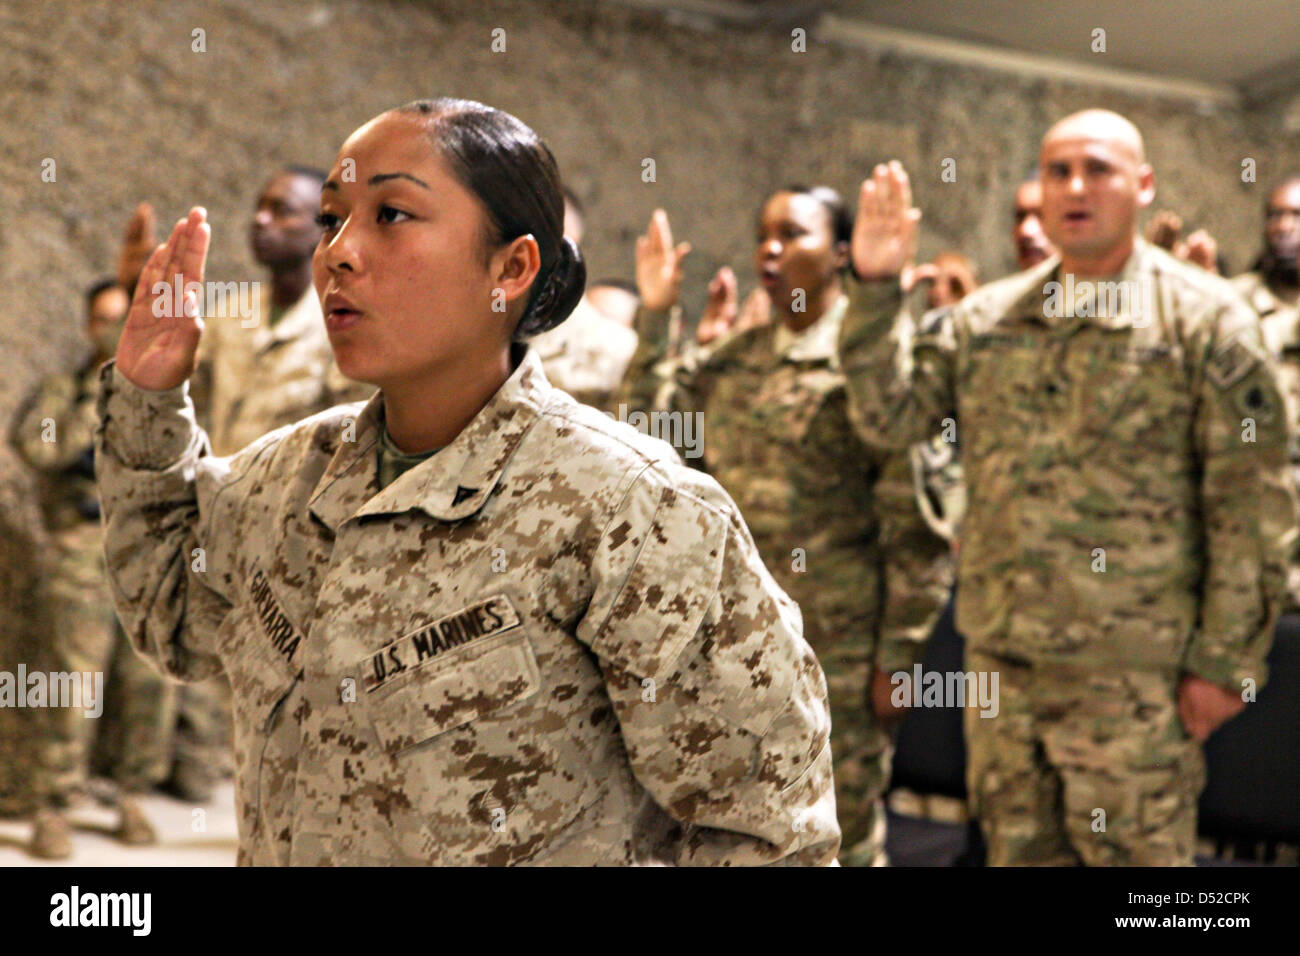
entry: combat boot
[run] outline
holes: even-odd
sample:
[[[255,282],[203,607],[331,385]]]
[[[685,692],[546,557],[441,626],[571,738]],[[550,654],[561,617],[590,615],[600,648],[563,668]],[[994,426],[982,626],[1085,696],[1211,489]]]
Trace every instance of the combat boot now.
[[[57,809],[46,808],[37,811],[34,820],[34,829],[29,851],[32,856],[42,859],[55,860],[66,859],[72,855],[72,845],[69,824],[65,815]]]
[[[121,821],[115,835],[120,842],[127,845],[138,846],[157,844],[157,834],[135,797],[123,796],[119,806]]]

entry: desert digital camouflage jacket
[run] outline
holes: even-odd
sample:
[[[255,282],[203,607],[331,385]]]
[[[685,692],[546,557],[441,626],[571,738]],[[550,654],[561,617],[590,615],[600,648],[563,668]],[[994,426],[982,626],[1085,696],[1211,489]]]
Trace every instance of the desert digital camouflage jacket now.
[[[845,386],[834,347],[847,300],[843,299],[783,349],[775,322],[736,333],[709,349],[687,352],[679,361],[664,361],[669,349],[669,313],[641,309],[637,319],[640,341],[621,391],[622,415],[648,410],[698,417],[696,461],[737,500],[766,564],[803,611],[806,636],[828,670],[840,660],[873,659],[886,670],[907,669],[921,659],[928,636],[948,597],[951,578],[950,545],[929,528],[918,504],[918,482],[907,453],[883,454],[859,442],[847,418]]]
[[[762,566],[738,509],[714,481],[680,465],[669,448],[572,401],[547,383],[535,354],[525,350],[511,378],[451,444],[380,491],[376,473],[380,399],[334,409],[267,436],[231,459],[212,458],[183,389],[154,393],[134,388],[110,365],[101,396],[100,483],[106,518],[106,552],[117,607],[132,641],[167,673],[191,681],[225,670],[233,686],[241,863],[258,864],[691,864],[830,863],[837,849],[824,674],[801,634],[799,611]]]
[[[926,316],[907,356],[890,335],[890,319],[898,309],[898,283],[851,283],[851,306],[840,336],[855,423],[865,440],[890,446],[922,437],[947,416],[956,416],[969,499],[958,574],[957,623],[974,648],[1031,659],[1085,661],[1118,667],[1180,668],[1226,686],[1250,678],[1261,684],[1284,583],[1284,554],[1295,534],[1295,506],[1285,474],[1285,412],[1255,316],[1226,282],[1140,241],[1115,284],[1096,296],[1059,280],[1058,259],[983,287],[956,306]]]
[[[528,345],[536,351],[550,384],[567,392],[580,402],[604,410],[609,410],[637,344],[637,334],[619,322],[606,316],[583,297],[566,320],[555,328],[529,339]]]

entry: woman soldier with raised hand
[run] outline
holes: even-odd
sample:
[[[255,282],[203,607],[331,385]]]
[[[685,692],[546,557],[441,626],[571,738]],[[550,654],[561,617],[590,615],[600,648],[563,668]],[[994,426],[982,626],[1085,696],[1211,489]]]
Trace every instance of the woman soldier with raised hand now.
[[[693,433],[704,437],[698,463],[739,501],[764,562],[802,610],[805,633],[826,672],[832,713],[832,748],[844,865],[881,865],[886,862],[884,797],[893,752],[888,726],[896,720],[890,675],[919,663],[928,635],[947,598],[952,571],[948,543],[926,525],[908,453],[885,455],[862,444],[853,434],[835,344],[847,301],[841,284],[853,224],[837,192],[826,187],[792,186],[770,195],[758,213],[755,269],[772,305],[773,323],[732,330],[707,349],[667,363],[671,310],[677,304],[687,243],[674,244],[666,213],[658,209],[637,246],[637,278],[643,305],[636,318],[640,342],[624,380],[622,400],[640,412],[655,410],[703,417]],[[710,302],[702,323],[725,328],[735,316],[734,287],[722,273],[710,287]]]
[[[798,611],[763,567],[737,508],[713,480],[681,466],[673,452],[552,389],[524,339],[562,322],[581,294],[586,273],[576,246],[563,238],[559,173],[545,143],[511,115],[466,100],[419,101],[374,117],[344,142],[325,188],[314,276],[340,371],[381,389],[367,405],[341,406],[268,435],[229,459],[212,458],[185,392],[202,326],[192,292],[176,316],[151,291],[174,276],[201,283],[210,229],[196,207],[149,260],[100,400],[99,458],[109,567],[119,612],[135,645],[170,675],[194,681],[226,670],[234,692],[241,864],[421,864],[830,863],[837,849],[824,676],[802,635]]]

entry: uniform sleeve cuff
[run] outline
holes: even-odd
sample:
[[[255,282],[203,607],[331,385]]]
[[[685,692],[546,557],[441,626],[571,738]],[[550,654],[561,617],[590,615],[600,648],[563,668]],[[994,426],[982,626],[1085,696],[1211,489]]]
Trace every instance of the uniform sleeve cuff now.
[[[98,406],[103,446],[127,467],[143,470],[163,470],[173,465],[189,451],[200,435],[188,395],[188,383],[163,391],[146,390],[135,385],[119,372],[114,361],[108,361],[100,373],[100,391]]]
[[[671,344],[672,320],[677,307],[661,310],[639,306],[634,322],[634,327],[641,341],[648,343],[657,351],[666,351]]]
[[[876,656],[876,665],[879,670],[889,673],[900,671],[911,671],[915,664],[922,663],[928,641],[907,639],[887,640],[882,639],[879,644]]]
[[[1261,660],[1243,661],[1239,658],[1203,653],[1192,647],[1184,658],[1182,667],[1185,671],[1221,687],[1242,690],[1247,680],[1252,681],[1256,690],[1263,687],[1268,677],[1268,664]]]
[[[870,320],[879,317],[887,317],[891,326],[902,308],[904,298],[898,277],[880,280],[862,281],[851,275],[845,278],[846,289],[849,299],[848,325],[855,327],[861,324],[865,318],[870,325]],[[855,337],[849,336],[850,341]]]

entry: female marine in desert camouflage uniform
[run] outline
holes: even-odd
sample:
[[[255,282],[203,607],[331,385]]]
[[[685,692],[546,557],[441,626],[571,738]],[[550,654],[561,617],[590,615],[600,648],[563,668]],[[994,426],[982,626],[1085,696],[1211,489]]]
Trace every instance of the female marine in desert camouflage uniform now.
[[[381,388],[369,404],[341,406],[270,434],[229,459],[211,457],[185,392],[201,330],[192,297],[183,316],[154,315],[153,281],[177,273],[200,282],[209,236],[203,209],[194,209],[150,261],[101,395],[99,445],[109,564],[119,611],[136,646],[183,680],[229,673],[234,696],[241,863],[828,863],[837,852],[824,677],[800,630],[797,610],[764,569],[736,506],[712,479],[682,467],[669,448],[574,402],[547,384],[536,355],[518,340],[562,322],[581,294],[586,273],[576,246],[563,239],[560,182],[550,150],[518,119],[472,102],[420,101],[373,118],[344,142],[324,189],[315,281],[340,371]]]

